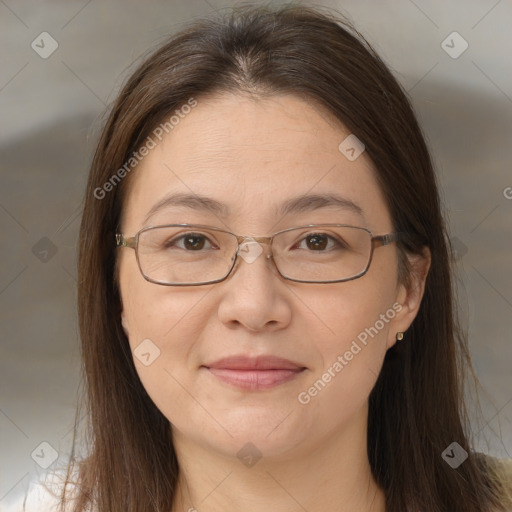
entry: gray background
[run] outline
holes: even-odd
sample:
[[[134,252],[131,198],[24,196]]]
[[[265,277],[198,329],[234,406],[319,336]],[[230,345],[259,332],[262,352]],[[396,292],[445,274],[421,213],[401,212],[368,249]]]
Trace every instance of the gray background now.
[[[114,99],[120,85],[141,55],[192,19],[233,4],[214,0],[181,0],[172,2],[96,1],[47,2],[0,0],[0,36],[2,60],[0,76],[0,148],[1,152],[0,225],[2,240],[2,264],[0,268],[1,347],[0,390],[0,510],[16,510],[29,482],[44,472],[38,463],[51,456],[50,444],[59,456],[52,468],[64,462],[70,447],[80,364],[76,319],[76,268],[75,253],[80,210],[88,167],[104,108]],[[344,13],[377,49],[410,94],[436,163],[451,235],[458,254],[458,280],[462,321],[468,332],[475,371],[487,393],[481,395],[483,417],[473,416],[478,449],[500,457],[512,457],[512,319],[512,241],[512,175],[511,171],[512,71],[510,64],[512,4],[505,0],[440,2],[389,0],[320,2],[316,5],[333,6]],[[47,32],[59,43],[56,51],[44,60],[30,45],[43,32]],[[456,59],[442,48],[442,42],[456,30],[470,46]],[[460,41],[448,39],[453,52],[461,48]]]

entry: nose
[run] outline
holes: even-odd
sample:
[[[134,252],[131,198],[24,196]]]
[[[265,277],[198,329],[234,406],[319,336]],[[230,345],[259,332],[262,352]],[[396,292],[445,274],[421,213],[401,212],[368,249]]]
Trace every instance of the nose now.
[[[223,292],[218,311],[219,319],[230,328],[242,326],[251,331],[258,331],[267,329],[275,330],[285,327],[291,320],[291,307],[286,294],[286,286],[273,262],[269,243],[259,243],[255,238],[247,237],[239,246],[235,266],[226,280],[221,283]]]

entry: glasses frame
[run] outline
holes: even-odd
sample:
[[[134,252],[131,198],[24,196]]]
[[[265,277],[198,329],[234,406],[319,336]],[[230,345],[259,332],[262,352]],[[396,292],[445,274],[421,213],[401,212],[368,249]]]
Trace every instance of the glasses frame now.
[[[246,241],[251,242],[255,241],[261,244],[268,244],[270,252],[265,258],[271,259],[279,275],[285,279],[296,282],[316,284],[327,284],[351,281],[359,278],[367,273],[372,261],[375,248],[382,246],[388,245],[401,239],[408,233],[400,232],[389,233],[382,235],[375,235],[368,229],[363,227],[344,224],[323,223],[321,224],[312,224],[294,227],[281,230],[268,237],[258,237],[239,235],[223,229],[205,225],[195,224],[171,224],[151,226],[145,227],[141,229],[132,237],[127,237],[120,233],[115,233],[116,247],[125,247],[135,249],[137,263],[142,276],[149,282],[163,286],[199,286],[209,284],[214,284],[223,281],[229,277],[235,267],[238,260],[241,245]],[[231,267],[223,277],[215,280],[196,283],[165,283],[152,279],[145,275],[140,263],[138,247],[140,235],[149,230],[168,227],[182,227],[199,228],[217,231],[229,234],[236,237],[238,245],[232,261]],[[297,229],[308,228],[325,227],[346,227],[359,229],[368,233],[371,240],[371,247],[368,262],[364,270],[354,276],[338,280],[320,281],[309,281],[296,279],[286,276],[279,270],[278,266],[273,257],[272,250],[272,242],[275,236],[281,233]]]

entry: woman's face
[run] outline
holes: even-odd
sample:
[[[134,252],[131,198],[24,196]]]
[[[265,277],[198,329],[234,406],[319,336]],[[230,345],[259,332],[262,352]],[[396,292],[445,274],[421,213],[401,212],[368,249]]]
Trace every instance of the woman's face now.
[[[295,282],[281,278],[265,250],[253,262],[239,257],[233,273],[223,282],[199,286],[178,287],[157,285],[142,278],[133,250],[120,249],[120,286],[123,306],[122,321],[133,353],[136,370],[151,399],[172,424],[174,435],[232,457],[249,441],[266,456],[277,456],[314,448],[331,434],[366,421],[367,399],[379,373],[387,349],[394,344],[397,331],[406,331],[416,314],[422,292],[422,282],[409,294],[397,281],[397,244],[376,248],[369,271],[361,278],[341,283],[317,284]],[[291,95],[256,101],[247,97],[227,94],[201,99],[142,161],[133,173],[123,214],[122,233],[129,237],[145,226],[186,223],[210,225],[247,236],[269,236],[282,229],[310,224],[337,223],[368,228],[375,236],[393,231],[390,215],[374,176],[371,163],[364,151],[355,161],[350,150],[344,153],[338,147],[350,133],[325,112]],[[230,356],[274,356],[294,362],[301,371],[268,370],[264,373],[209,369],[207,365]],[[321,207],[318,202],[297,212],[279,213],[283,203],[304,195],[325,195],[334,193],[359,206],[362,212],[334,205]],[[146,218],[153,206],[174,193],[205,196],[224,205],[225,211],[212,211],[168,204]],[[221,374],[232,378],[259,379],[260,386],[250,388],[222,379]],[[278,380],[272,386],[264,378]]]

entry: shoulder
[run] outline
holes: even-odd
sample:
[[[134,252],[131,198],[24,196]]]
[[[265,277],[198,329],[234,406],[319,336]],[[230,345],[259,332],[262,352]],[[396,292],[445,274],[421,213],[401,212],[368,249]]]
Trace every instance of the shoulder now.
[[[496,512],[501,512],[505,510],[508,512],[512,512],[512,459],[501,459],[487,455],[478,454],[484,461],[488,473],[492,480],[500,483],[504,491],[505,509],[496,510]]]
[[[511,484],[512,484],[512,458],[510,459],[501,459],[502,466],[504,474],[508,477]]]
[[[31,482],[23,504],[23,512],[34,512],[38,511],[45,512],[57,512],[60,501],[60,499],[50,491],[42,481],[34,481],[36,482]]]
[[[495,476],[504,482],[512,486],[512,459],[502,459],[494,457],[487,455],[482,457],[482,454],[477,454],[485,460],[485,464],[492,472]]]
[[[65,470],[48,472],[41,475],[35,480],[30,483],[24,499],[22,512],[63,512],[72,512],[72,501],[69,501],[64,509],[61,509],[61,496],[64,489],[66,474]],[[72,492],[71,485],[68,485],[68,490]]]

